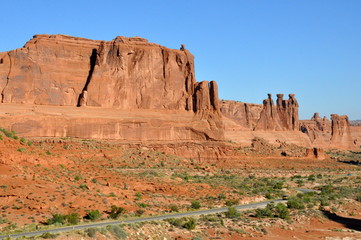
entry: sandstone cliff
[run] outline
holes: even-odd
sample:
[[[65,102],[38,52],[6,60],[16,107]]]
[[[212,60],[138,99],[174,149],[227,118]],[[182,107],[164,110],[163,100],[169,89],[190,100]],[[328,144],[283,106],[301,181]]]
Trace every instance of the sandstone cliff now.
[[[358,150],[359,149],[359,145],[352,135],[350,128],[350,124],[346,115],[340,116],[336,114],[331,114],[331,121],[326,118],[328,117],[321,118],[318,113],[315,113],[311,120],[300,120],[300,131],[306,134],[310,139],[313,145],[317,147],[328,148],[342,148],[347,149]]]
[[[268,98],[263,101],[263,105],[236,102],[232,101],[221,101],[221,111],[224,116],[233,120],[246,129],[250,130],[261,131],[274,130],[279,131],[298,130],[299,123],[298,116],[298,103],[294,94],[289,94],[289,100],[283,100],[283,94],[277,94],[277,100],[275,105],[271,94],[268,94]]]
[[[1,54],[1,75],[0,90],[2,94],[2,103],[14,103],[69,106],[96,106],[110,108],[133,109],[175,109],[192,110],[195,79],[194,74],[194,63],[193,56],[187,49],[177,50],[169,49],[156,44],[150,43],[146,40],[138,37],[132,38],[119,37],[109,42],[84,39],[61,35],[36,35],[22,48]]]
[[[46,105],[76,107],[82,108],[97,107],[104,109],[132,110],[145,109],[155,110],[154,115],[160,110],[181,112],[167,112],[171,115],[180,114],[183,110],[188,119],[174,133],[174,127],[166,123],[166,115],[160,114],[159,121],[167,127],[159,126],[159,132],[165,132],[166,138],[153,133],[158,139],[177,140],[182,139],[195,140],[204,139],[223,140],[223,124],[221,119],[217,85],[214,81],[210,82],[196,82],[194,71],[194,56],[182,45],[180,50],[170,49],[138,37],[117,37],[111,41],[98,41],[62,35],[35,35],[24,47],[0,54],[0,88],[2,104]],[[78,122],[80,131],[78,137],[87,137],[123,139],[124,134],[104,130],[106,123],[110,121],[103,117],[104,126],[99,126],[99,119],[85,129],[80,126],[87,126],[83,120],[75,119],[74,122]],[[65,133],[57,123],[70,124],[59,118],[53,125],[50,136],[69,134],[69,129],[65,129]],[[112,122],[110,129],[133,128],[133,123],[127,123],[127,117]],[[135,133],[129,135],[129,139],[155,139],[149,134],[144,134]],[[24,115],[24,121],[29,123],[30,118]],[[19,122],[13,124],[9,122],[11,129]],[[37,133],[30,131],[32,135],[40,134],[43,130]],[[147,129],[139,127],[143,132]],[[152,132],[157,132],[156,127]],[[74,109],[69,111],[78,111]]]

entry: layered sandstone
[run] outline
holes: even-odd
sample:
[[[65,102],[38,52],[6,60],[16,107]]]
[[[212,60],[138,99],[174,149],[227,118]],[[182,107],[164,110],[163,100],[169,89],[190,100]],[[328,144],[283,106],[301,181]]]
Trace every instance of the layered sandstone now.
[[[179,50],[169,49],[138,37],[132,38],[118,37],[111,41],[96,41],[62,35],[36,35],[22,48],[1,54],[1,75],[0,90],[2,94],[2,103],[30,104],[68,106],[96,106],[108,108],[133,109],[156,109],[189,110],[193,109],[192,97],[195,83],[193,55],[186,49]]]
[[[138,37],[118,37],[110,41],[100,41],[61,35],[36,35],[22,47],[12,51],[0,53],[0,89],[1,97],[0,114],[2,126],[16,131],[25,136],[98,138],[99,139],[115,139],[125,141],[196,141],[228,139],[249,146],[254,138],[263,138],[269,142],[276,144],[280,141],[308,147],[341,147],[354,150],[359,144],[351,134],[347,116],[332,115],[332,123],[326,118],[321,119],[317,113],[311,120],[299,120],[298,111],[299,106],[294,94],[289,94],[289,98],[284,100],[284,94],[277,94],[277,99],[275,104],[270,93],[261,105],[231,101],[219,101],[218,96],[218,87],[215,81],[196,82],[194,68],[194,56],[182,45],[179,50],[167,48]]]
[[[310,139],[313,145],[313,146],[325,148],[342,148],[347,149],[358,150],[360,145],[357,140],[357,137],[352,134],[349,121],[347,115],[340,116],[336,114],[331,114],[331,121],[325,117],[321,118],[318,113],[315,113],[311,120],[300,120],[300,131],[306,134]]]
[[[221,119],[217,84],[213,81],[196,83],[194,71],[194,56],[182,45],[180,50],[170,49],[138,37],[117,37],[111,41],[98,41],[62,35],[35,35],[24,47],[0,54],[0,81],[1,103],[14,106],[16,118],[7,118],[3,124],[28,136],[73,136],[87,138],[123,139],[136,140],[197,140],[202,139],[223,140],[223,124]],[[17,104],[55,106],[50,112],[60,111],[57,106],[67,106],[70,114],[80,112],[79,117],[56,116],[35,110],[36,119],[30,114],[16,112]],[[93,116],[91,110],[86,110],[93,107],[104,109],[104,117]],[[114,111],[119,111],[120,115],[117,119],[111,117]],[[131,111],[145,110],[135,116]],[[177,119],[184,120],[181,124]]]
[[[340,116],[336,114],[332,114],[331,117],[332,123],[331,142],[331,146],[338,147],[343,147],[348,148],[352,146],[355,146],[355,143],[352,137],[350,130],[350,126],[349,122],[348,117],[349,116],[345,115]]]

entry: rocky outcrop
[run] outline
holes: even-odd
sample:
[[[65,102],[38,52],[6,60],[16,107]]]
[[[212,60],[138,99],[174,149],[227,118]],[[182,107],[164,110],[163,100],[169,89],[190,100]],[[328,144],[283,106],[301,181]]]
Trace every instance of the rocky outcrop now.
[[[326,118],[328,117],[321,118],[317,112],[316,112],[311,119],[312,120],[302,120],[301,119],[299,128],[301,132],[307,134],[311,141],[313,143],[317,145],[326,145],[329,140],[331,132],[331,121]]]
[[[299,106],[294,94],[289,94],[289,99],[287,100],[283,100],[283,94],[277,94],[277,111],[281,121],[283,129],[290,130],[298,130],[299,122],[298,112],[298,108]]]
[[[260,117],[255,128],[256,132],[258,130],[283,130],[282,123],[277,110],[278,110],[274,104],[271,94],[268,94],[268,98],[263,101],[263,108],[261,112]]]
[[[318,113],[315,113],[311,119],[312,120],[304,120],[300,121],[300,131],[306,134],[310,139],[312,143],[315,147],[330,148],[339,148],[355,150],[359,148],[357,142],[352,135],[348,118],[346,115],[340,116],[336,114],[331,114],[331,121],[325,117],[321,118]]]
[[[117,37],[111,41],[99,41],[62,35],[35,35],[24,47],[0,54],[0,80],[1,104],[8,104],[66,106],[71,108],[70,112],[83,112],[79,109],[94,107],[104,109],[114,109],[127,111],[142,110],[151,110],[155,113],[144,112],[137,117],[131,113],[115,117],[109,117],[111,111],[104,117],[94,117],[90,116],[86,119],[75,117],[66,118],[50,116],[43,112],[44,118],[38,120],[48,129],[40,129],[31,116],[23,116],[22,113],[17,113],[22,119],[6,121],[9,126],[32,136],[38,134],[42,136],[74,136],[88,138],[120,139],[173,141],[178,140],[224,140],[223,126],[220,110],[217,84],[213,81],[196,82],[194,71],[194,56],[182,45],[180,50],[170,49],[154,43],[150,43],[145,39],[138,37]],[[173,118],[179,115],[186,116],[183,124]],[[23,127],[31,122],[37,126],[30,131]],[[50,123],[43,122],[51,119],[57,121]],[[156,111],[169,111],[165,115]],[[155,124],[157,121],[164,125]]]
[[[332,124],[331,141],[331,146],[337,147],[354,148],[356,147],[351,135],[350,128],[349,120],[347,115],[344,115],[340,116],[336,114],[332,114],[331,117]]]
[[[0,90],[2,94],[2,103],[15,103],[49,105],[70,106],[91,106],[126,109],[158,109],[193,110],[193,97],[195,81],[193,55],[186,49],[179,50],[169,49],[157,44],[150,43],[145,39],[137,37],[132,38],[118,37],[111,41],[96,41],[62,35],[35,35],[33,39],[26,43],[24,47],[16,50],[1,54],[1,72]]]
[[[236,102],[232,101],[221,101],[221,111],[224,116],[233,120],[246,129],[258,131],[279,131],[298,130],[299,123],[298,114],[298,103],[293,94],[289,94],[289,100],[283,100],[283,94],[277,94],[277,101],[275,105],[271,94],[268,94],[268,98],[263,101],[263,105]]]
[[[239,125],[242,129],[247,130],[253,130],[255,127],[260,117],[260,114],[262,110],[263,105],[259,104],[246,103],[234,101],[222,100],[221,102],[221,106],[220,110],[223,116],[224,116],[230,119]]]

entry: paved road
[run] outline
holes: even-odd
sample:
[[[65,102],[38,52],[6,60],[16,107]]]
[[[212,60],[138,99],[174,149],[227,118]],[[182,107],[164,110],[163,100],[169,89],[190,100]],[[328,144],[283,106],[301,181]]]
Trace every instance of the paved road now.
[[[98,227],[104,227],[110,225],[127,224],[143,222],[161,220],[173,218],[178,218],[183,217],[204,215],[220,213],[228,211],[228,207],[219,208],[206,210],[194,211],[190,212],[180,213],[165,215],[148,217],[133,219],[126,220],[108,221],[96,223],[77,225],[67,227],[63,227],[32,232],[15,234],[5,235],[1,235],[0,239],[4,239],[8,237],[15,238],[24,237],[22,236],[28,237],[41,235],[46,232],[53,233],[67,232],[75,230]],[[277,199],[275,200],[249,204],[235,206],[236,209],[241,211],[258,208],[264,208],[269,203],[273,202],[276,204],[280,202],[288,202],[285,200]]]

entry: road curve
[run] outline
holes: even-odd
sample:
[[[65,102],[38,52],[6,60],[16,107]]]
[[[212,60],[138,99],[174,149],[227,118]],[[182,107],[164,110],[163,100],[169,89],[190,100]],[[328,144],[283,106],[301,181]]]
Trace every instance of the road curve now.
[[[127,224],[143,222],[154,221],[175,218],[204,215],[220,213],[228,211],[228,207],[222,207],[224,208],[219,208],[204,210],[180,213],[171,214],[167,215],[155,216],[141,218],[125,220],[106,221],[102,222],[78,225],[63,227],[56,228],[25,233],[12,234],[6,235],[1,235],[0,239],[4,239],[10,237],[10,238],[29,237],[41,235],[47,232],[54,234],[54,233],[67,232],[75,230],[88,229],[86,228],[104,227],[110,225]],[[277,199],[273,200],[255,203],[233,206],[238,210],[243,211],[258,208],[264,208],[268,204],[272,202],[276,204],[281,202],[285,203],[287,200]]]

